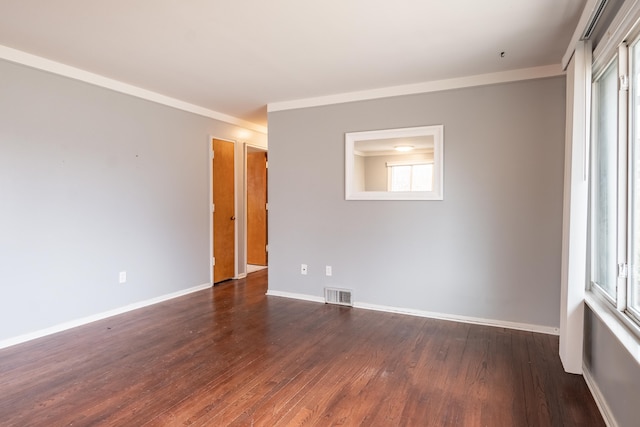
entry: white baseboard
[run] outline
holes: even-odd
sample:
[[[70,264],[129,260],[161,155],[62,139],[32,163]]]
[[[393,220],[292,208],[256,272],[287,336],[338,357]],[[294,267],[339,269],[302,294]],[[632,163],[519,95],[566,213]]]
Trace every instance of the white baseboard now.
[[[593,378],[588,368],[583,364],[583,376],[588,387],[604,420],[607,427],[618,427],[612,412],[607,403],[599,388]]]
[[[266,294],[268,296],[275,296],[288,298],[308,301],[324,303],[325,302],[324,297],[319,297],[303,294],[284,292],[278,291],[268,290]]]
[[[157,297],[147,300],[131,304],[111,310],[82,318],[66,322],[47,328],[18,336],[0,341],[0,349],[8,347],[32,340],[83,325],[138,309],[195,292],[206,289],[211,288],[211,284],[207,283],[193,287]]]
[[[537,325],[497,320],[471,317],[458,315],[446,314],[412,309],[361,303],[355,303],[354,307],[372,310],[396,313],[422,317],[466,323],[497,327],[518,330],[555,335],[559,335],[559,328]]]
[[[513,322],[479,318],[464,316],[439,313],[413,309],[363,303],[355,302],[353,307],[363,309],[394,313],[451,321],[512,329],[554,335],[559,335],[559,328]],[[278,291],[268,290],[267,295],[324,303],[324,298],[315,296]]]

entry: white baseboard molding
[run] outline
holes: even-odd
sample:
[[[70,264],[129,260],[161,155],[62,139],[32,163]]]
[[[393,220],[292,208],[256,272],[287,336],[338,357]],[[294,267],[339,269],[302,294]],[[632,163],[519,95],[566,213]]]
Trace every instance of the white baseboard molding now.
[[[363,309],[394,313],[451,321],[512,329],[552,335],[559,335],[559,328],[505,321],[439,313],[413,309],[371,304],[365,303],[355,302],[353,307]],[[324,298],[315,296],[278,291],[268,290],[267,295],[324,303]]]
[[[76,327],[88,324],[100,320],[159,303],[205,289],[211,288],[211,284],[207,283],[150,299],[131,304],[104,312],[66,322],[47,328],[18,336],[0,341],[0,349],[8,347],[22,343]]]
[[[559,335],[559,328],[539,325],[528,324],[506,321],[471,317],[467,316],[439,313],[412,309],[361,303],[355,303],[354,307],[372,310],[389,312],[436,319],[443,320],[497,327],[554,335]]]
[[[598,386],[594,380],[588,368],[583,364],[583,376],[588,387],[604,420],[607,427],[618,427],[612,412],[607,403]]]
[[[268,296],[273,296],[282,297],[307,301],[323,303],[325,302],[324,297],[319,297],[303,294],[284,292],[278,291],[268,290],[266,294]]]

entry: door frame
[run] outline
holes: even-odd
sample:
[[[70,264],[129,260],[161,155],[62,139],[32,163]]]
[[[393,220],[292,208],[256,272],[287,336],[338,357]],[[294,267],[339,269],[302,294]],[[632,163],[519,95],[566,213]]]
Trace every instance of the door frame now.
[[[212,287],[214,284],[214,265],[213,261],[214,253],[213,201],[213,139],[232,143],[234,148],[234,175],[233,179],[234,195],[234,212],[238,218],[237,175],[236,165],[237,141],[227,138],[222,138],[209,134],[207,143],[208,151],[208,184],[209,204],[208,202],[209,220],[209,268],[210,276],[209,281]],[[238,278],[238,221],[234,221],[234,279]]]
[[[268,149],[263,146],[253,144],[244,142],[243,157],[244,163],[243,167],[244,171],[244,177],[243,182],[244,186],[243,190],[244,204],[244,210],[245,212],[243,225],[244,227],[244,245],[245,277],[247,273],[248,242],[248,215],[246,214],[247,210],[248,191],[247,178],[247,169],[248,147],[267,153],[267,164],[268,162]],[[267,231],[269,222],[268,220],[269,214],[267,208]],[[267,251],[267,267],[269,263],[268,250]],[[267,233],[267,248],[269,243],[268,240],[268,230]],[[268,204],[268,190],[267,192],[267,206]],[[268,165],[267,167],[267,177],[268,175]]]

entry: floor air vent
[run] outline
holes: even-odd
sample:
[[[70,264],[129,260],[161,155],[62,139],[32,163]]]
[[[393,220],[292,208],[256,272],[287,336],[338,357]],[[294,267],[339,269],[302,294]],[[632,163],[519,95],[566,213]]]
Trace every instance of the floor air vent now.
[[[331,304],[335,304],[349,306],[353,306],[352,296],[352,292],[350,290],[333,288],[325,288],[325,302]]]

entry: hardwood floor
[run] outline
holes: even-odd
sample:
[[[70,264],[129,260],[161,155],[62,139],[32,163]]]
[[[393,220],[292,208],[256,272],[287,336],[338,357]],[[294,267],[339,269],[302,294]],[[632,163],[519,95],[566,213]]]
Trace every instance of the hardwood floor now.
[[[548,335],[428,319],[265,296],[268,272],[259,270],[243,280],[226,282],[216,287],[0,351],[0,426],[171,426],[175,425],[250,426],[346,425],[357,426],[605,426],[582,377],[563,373],[558,354],[558,337]]]

